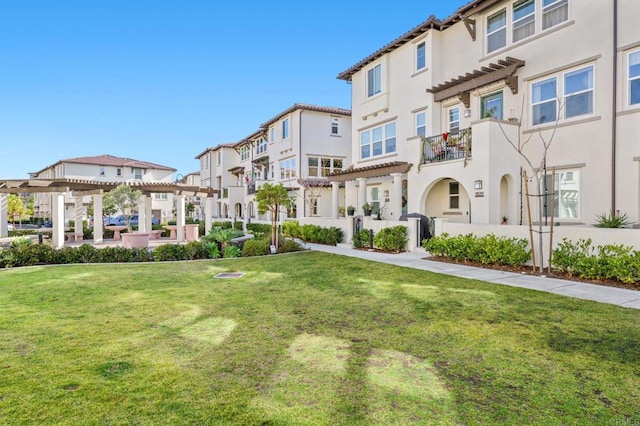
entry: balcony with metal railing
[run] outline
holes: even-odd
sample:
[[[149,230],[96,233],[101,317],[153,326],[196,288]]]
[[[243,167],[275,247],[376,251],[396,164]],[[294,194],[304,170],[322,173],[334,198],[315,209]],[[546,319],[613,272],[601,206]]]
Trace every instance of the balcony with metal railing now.
[[[454,132],[445,133],[438,135],[428,137],[423,140],[422,159],[422,164],[437,163],[462,159],[467,160],[471,158],[471,144],[472,140],[471,135],[471,127]]]

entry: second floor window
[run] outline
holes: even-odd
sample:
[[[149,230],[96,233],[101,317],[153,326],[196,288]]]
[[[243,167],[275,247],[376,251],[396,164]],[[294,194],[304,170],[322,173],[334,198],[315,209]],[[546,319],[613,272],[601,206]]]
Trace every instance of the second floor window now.
[[[564,77],[565,113],[565,118],[568,118],[580,115],[589,114],[593,112],[593,99],[594,95],[593,80],[593,66],[566,73]]]
[[[285,160],[280,160],[280,179],[283,180],[296,178],[297,175],[296,170],[296,160],[295,156]]]
[[[421,70],[426,67],[426,45],[424,41],[416,46],[416,71]]]
[[[119,177],[123,176],[122,175],[122,170],[121,168],[117,168],[116,171],[116,175]]]
[[[375,95],[381,92],[381,65],[377,65],[367,71],[367,96],[370,97]]]
[[[309,177],[326,177],[335,172],[342,170],[343,166],[343,160],[338,158],[328,158],[308,157],[308,173]]]
[[[629,105],[636,105],[640,104],[640,49],[639,51],[633,52],[629,54],[629,64],[628,68],[629,84]]]
[[[335,117],[334,116],[331,120],[331,134],[334,135],[338,135],[339,133],[339,118]]]
[[[250,149],[248,145],[245,145],[241,147],[241,161],[245,161],[249,159],[250,157]]]
[[[506,46],[506,10],[504,9],[491,16],[487,19],[487,51],[491,52]]]
[[[287,118],[282,121],[282,139],[287,139],[289,136],[289,119]]]
[[[256,147],[256,154],[261,154],[266,152],[268,148],[268,147],[266,139],[262,138],[257,142]]]
[[[416,123],[416,135],[418,136],[425,137],[426,135],[426,113],[422,112],[421,113],[417,113],[415,117]]]
[[[460,121],[459,110],[458,106],[453,108],[449,109],[448,116],[448,131],[451,132],[458,132],[460,128]]]
[[[143,175],[142,169],[136,168],[133,169],[134,179],[141,180]]]
[[[587,114],[592,114],[594,110],[594,66],[590,66],[567,72],[561,78],[553,77],[532,84],[531,106],[532,110],[532,124],[536,125],[554,122],[563,117],[557,105],[562,101],[564,110],[564,118],[570,118]],[[558,87],[561,83],[562,87]]]
[[[557,103],[556,78],[552,78],[532,84],[532,113],[533,115],[532,124],[537,125],[556,121],[557,115]]]
[[[396,152],[396,123],[391,123],[385,125],[361,132],[360,136],[361,144],[361,158],[363,159]]]

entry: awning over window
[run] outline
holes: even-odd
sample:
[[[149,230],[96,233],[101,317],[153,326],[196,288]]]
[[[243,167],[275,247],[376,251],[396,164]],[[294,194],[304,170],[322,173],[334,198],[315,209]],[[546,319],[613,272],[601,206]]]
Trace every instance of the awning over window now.
[[[493,83],[504,79],[514,95],[518,93],[518,77],[514,75],[519,68],[525,65],[525,61],[506,56],[505,60],[499,60],[497,64],[491,63],[487,66],[458,77],[427,89],[427,92],[434,94],[434,100],[438,102],[451,97],[459,97],[468,109],[469,107],[470,91]]]
[[[407,173],[413,165],[411,163],[403,162],[390,162],[375,165],[343,170],[341,171],[332,173],[327,179],[331,182],[340,182],[351,181],[360,178],[371,178],[385,176],[395,173]]]

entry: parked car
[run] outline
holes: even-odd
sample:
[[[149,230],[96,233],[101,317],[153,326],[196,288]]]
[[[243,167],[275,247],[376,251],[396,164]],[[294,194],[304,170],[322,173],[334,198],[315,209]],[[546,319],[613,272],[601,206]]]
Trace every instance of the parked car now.
[[[126,225],[124,215],[120,215],[115,217],[110,218],[105,218],[105,225],[107,219],[109,219],[109,225],[115,225],[122,226]],[[130,226],[138,226],[139,222],[139,215],[131,215],[130,222]],[[160,225],[160,218],[152,217],[151,221],[152,225]]]

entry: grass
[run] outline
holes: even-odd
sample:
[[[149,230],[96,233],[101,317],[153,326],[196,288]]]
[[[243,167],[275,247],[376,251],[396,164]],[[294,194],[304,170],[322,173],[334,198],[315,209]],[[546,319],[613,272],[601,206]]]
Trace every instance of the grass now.
[[[640,312],[597,303],[314,252],[223,261],[22,268],[0,272],[0,424],[363,424],[550,424],[631,424],[640,420]],[[241,279],[213,279],[215,273],[245,271]]]

